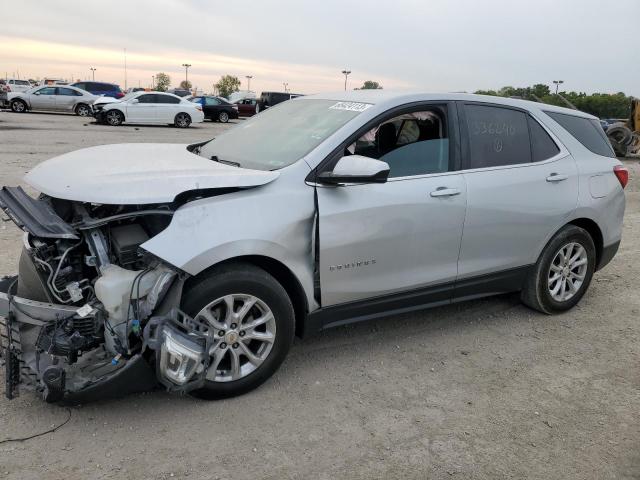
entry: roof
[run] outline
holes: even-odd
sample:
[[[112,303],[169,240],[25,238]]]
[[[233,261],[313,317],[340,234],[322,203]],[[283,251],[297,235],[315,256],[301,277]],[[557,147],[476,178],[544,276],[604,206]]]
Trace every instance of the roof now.
[[[426,93],[415,91],[403,91],[364,89],[366,90],[350,90],[317,94],[296,99],[310,98],[368,103],[383,107],[386,103],[388,107],[420,101],[469,101],[490,103],[533,110],[551,111],[589,118],[597,118],[582,111],[541,103],[504,97],[461,93]]]

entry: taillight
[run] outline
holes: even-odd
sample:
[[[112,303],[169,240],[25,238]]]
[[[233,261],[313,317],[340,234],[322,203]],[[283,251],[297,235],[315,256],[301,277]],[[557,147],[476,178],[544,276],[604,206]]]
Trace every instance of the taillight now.
[[[625,188],[628,182],[629,178],[629,173],[627,168],[621,165],[617,165],[613,167],[614,174],[615,174],[623,189]]]
[[[115,97],[116,99],[120,99],[120,98],[124,97],[125,94],[121,92],[117,92],[119,93],[116,93]]]

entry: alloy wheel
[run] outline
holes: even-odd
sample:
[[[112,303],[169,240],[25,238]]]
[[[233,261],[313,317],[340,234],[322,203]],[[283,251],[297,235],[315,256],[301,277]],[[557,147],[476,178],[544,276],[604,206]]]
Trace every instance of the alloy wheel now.
[[[107,122],[109,125],[116,126],[120,125],[121,122],[120,113],[116,111],[109,111],[106,116]]]
[[[220,122],[224,123],[228,122],[229,118],[229,117],[228,113],[224,112],[222,112],[219,114],[219,118]]]
[[[181,128],[185,128],[189,126],[190,124],[190,120],[189,116],[183,113],[181,113],[176,116],[176,118],[175,122],[177,126]]]
[[[548,289],[551,296],[555,301],[564,302],[573,298],[583,285],[588,267],[588,258],[586,249],[580,243],[572,242],[561,247],[552,260],[548,273]]]
[[[276,323],[274,315],[266,303],[253,295],[243,294],[230,294],[212,301],[199,312],[195,317],[209,324],[208,334],[212,336],[212,345],[209,352],[210,358],[210,363],[206,376],[208,380],[218,382],[226,382],[238,380],[249,375],[262,365],[271,352],[276,336]]]
[[[25,111],[25,104],[21,101],[16,101],[12,103],[12,109],[14,112],[21,113]]]

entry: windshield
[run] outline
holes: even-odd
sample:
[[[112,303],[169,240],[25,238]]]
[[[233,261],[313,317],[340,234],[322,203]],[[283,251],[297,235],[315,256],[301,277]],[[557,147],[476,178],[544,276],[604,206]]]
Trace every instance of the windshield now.
[[[199,154],[204,157],[228,163],[238,164],[240,167],[261,170],[276,170],[292,164],[303,157],[349,121],[371,106],[370,104],[347,102],[338,102],[334,100],[304,99],[305,100],[287,101],[266,110],[229,130],[201,147]]]

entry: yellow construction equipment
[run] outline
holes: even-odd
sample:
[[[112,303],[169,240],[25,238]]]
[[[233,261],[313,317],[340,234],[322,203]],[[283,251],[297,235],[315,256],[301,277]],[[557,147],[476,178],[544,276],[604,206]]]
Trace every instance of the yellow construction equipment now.
[[[631,109],[629,119],[625,122],[621,122],[610,125],[606,131],[607,135],[616,154],[621,157],[636,155],[640,154],[640,100],[636,98],[632,98]]]

